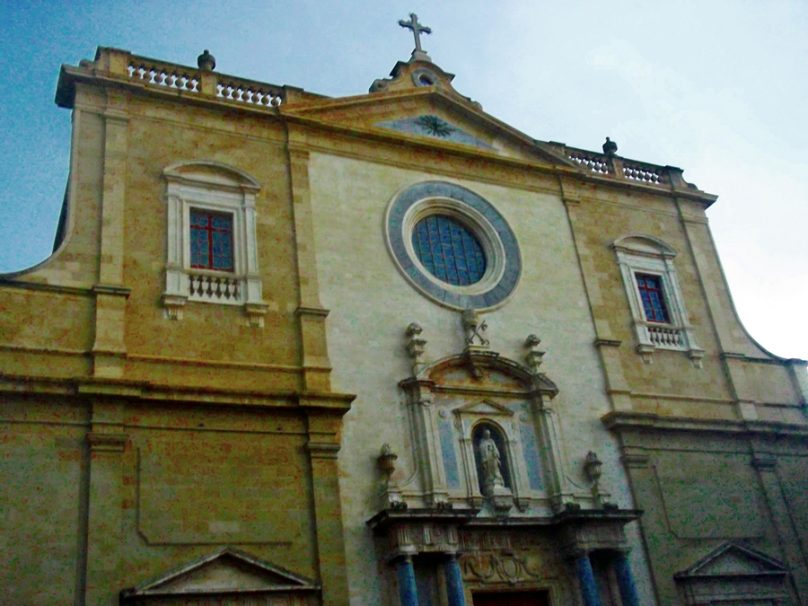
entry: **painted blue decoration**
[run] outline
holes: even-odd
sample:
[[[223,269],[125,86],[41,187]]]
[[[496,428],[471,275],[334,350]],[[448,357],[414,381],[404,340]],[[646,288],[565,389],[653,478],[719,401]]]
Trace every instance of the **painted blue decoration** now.
[[[407,557],[399,560],[397,564],[397,573],[399,589],[400,602],[401,606],[419,606],[417,588],[413,564],[411,558]]]
[[[460,483],[459,474],[454,443],[454,435],[450,419],[441,419],[439,425],[439,431],[443,463],[447,484],[451,488],[460,488]]]
[[[450,284],[462,286],[476,283],[483,277],[486,267],[486,261],[482,246],[474,235],[464,226],[453,218],[442,215],[430,215],[418,222],[413,230],[412,244],[418,258],[427,270],[439,279]]]
[[[409,134],[427,136],[484,149],[493,150],[492,146],[457,127],[434,115],[422,115],[416,117],[380,122],[375,125]]]
[[[640,606],[640,603],[637,592],[636,587],[627,554],[623,553],[619,553],[614,563],[614,568],[621,596],[623,606]]]
[[[450,554],[449,558],[445,564],[445,573],[448,602],[448,606],[465,606],[465,598],[461,570],[457,558],[454,554]]]
[[[588,554],[582,554],[576,561],[576,568],[584,606],[601,606],[601,603],[597,584]]]
[[[534,430],[532,424],[528,423],[520,423],[520,430],[521,440],[523,448],[523,452],[527,470],[530,488],[534,490],[544,490],[542,479],[540,458]]]

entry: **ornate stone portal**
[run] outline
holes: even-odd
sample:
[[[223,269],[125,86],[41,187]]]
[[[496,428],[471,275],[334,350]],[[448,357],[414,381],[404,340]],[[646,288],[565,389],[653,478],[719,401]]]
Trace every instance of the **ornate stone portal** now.
[[[571,591],[579,593],[587,606],[597,606],[596,575],[609,579],[622,578],[610,571],[615,566],[627,568],[624,524],[637,518],[639,512],[621,511],[609,503],[593,453],[587,459],[585,473],[574,475],[567,467],[558,420],[551,404],[559,389],[540,369],[544,352],[538,350],[539,338],[531,334],[525,341],[527,367],[490,349],[486,323],[475,310],[464,310],[459,319],[465,345],[464,351],[432,361],[428,360],[424,329],[414,322],[405,330],[406,350],[411,360],[412,375],[399,383],[405,395],[413,449],[409,458],[415,465],[409,476],[395,467],[398,456],[385,444],[378,458],[383,483],[381,511],[368,522],[377,535],[381,558],[395,567],[401,604],[414,604],[418,590],[445,594],[451,606],[463,605],[474,592],[517,587],[547,595],[553,605],[569,603]],[[637,604],[629,569],[626,582],[615,588],[627,605]],[[581,484],[580,475],[590,480],[588,486]],[[437,566],[444,575],[431,571]],[[601,554],[590,561],[590,553]]]

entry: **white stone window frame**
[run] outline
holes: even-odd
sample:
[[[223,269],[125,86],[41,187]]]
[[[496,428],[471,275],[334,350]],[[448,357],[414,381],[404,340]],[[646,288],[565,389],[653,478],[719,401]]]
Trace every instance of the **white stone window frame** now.
[[[251,325],[262,327],[267,306],[263,300],[261,279],[258,264],[256,225],[256,199],[261,187],[256,180],[242,171],[218,162],[198,161],[173,164],[162,171],[166,184],[167,232],[166,285],[162,300],[167,319],[180,320],[187,301],[227,305],[242,306]],[[191,263],[191,225],[190,216],[192,210],[227,214],[232,217],[233,257],[234,265],[233,271],[192,268]]]
[[[637,351],[646,363],[653,362],[653,354],[657,349],[685,351],[695,366],[700,368],[704,350],[697,345],[679,284],[678,276],[674,262],[677,252],[664,241],[650,236],[634,234],[617,239],[612,245],[616,254],[633,319],[635,334],[638,342]],[[659,278],[665,303],[669,315],[670,323],[649,321],[646,316],[637,279],[638,274],[652,275]]]

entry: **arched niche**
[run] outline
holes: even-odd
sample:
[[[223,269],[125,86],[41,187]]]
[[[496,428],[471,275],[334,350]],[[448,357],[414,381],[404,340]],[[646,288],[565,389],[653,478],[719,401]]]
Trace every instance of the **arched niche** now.
[[[471,433],[471,438],[476,466],[478,485],[480,491],[483,496],[494,496],[498,490],[503,489],[511,491],[513,485],[510,458],[507,435],[501,427],[493,421],[488,419],[482,419],[473,426]]]

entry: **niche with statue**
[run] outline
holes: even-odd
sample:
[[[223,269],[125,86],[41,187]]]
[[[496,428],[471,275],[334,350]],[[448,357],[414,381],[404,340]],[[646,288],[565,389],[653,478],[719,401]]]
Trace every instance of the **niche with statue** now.
[[[484,497],[511,496],[511,478],[507,444],[507,441],[500,429],[492,423],[483,421],[474,427],[472,435],[472,441],[475,458],[477,475],[480,492]]]

